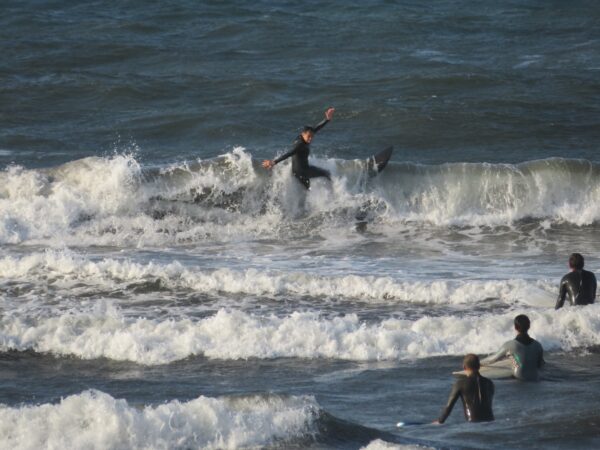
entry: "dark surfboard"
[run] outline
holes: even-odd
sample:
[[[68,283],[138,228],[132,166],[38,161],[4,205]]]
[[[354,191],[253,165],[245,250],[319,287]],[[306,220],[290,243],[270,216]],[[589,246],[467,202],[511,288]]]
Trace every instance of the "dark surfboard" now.
[[[367,166],[369,174],[372,177],[376,176],[378,173],[382,172],[387,165],[391,157],[393,150],[393,146],[391,146],[378,153],[368,158],[367,162]]]
[[[393,150],[393,146],[391,146],[372,156],[367,159],[367,172],[370,179],[376,176],[385,169],[391,157]],[[360,232],[365,232],[369,221],[369,207],[366,205],[357,211],[355,217],[356,221],[356,230]]]

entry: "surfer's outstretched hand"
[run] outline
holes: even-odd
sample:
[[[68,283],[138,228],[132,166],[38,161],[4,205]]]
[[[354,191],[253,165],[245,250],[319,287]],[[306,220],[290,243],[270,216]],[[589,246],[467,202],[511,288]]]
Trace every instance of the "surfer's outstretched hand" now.
[[[262,162],[262,166],[267,169],[271,169],[275,164],[276,163],[272,160],[265,160]]]
[[[331,107],[327,109],[325,113],[325,116],[327,120],[331,120],[335,111],[335,108]]]

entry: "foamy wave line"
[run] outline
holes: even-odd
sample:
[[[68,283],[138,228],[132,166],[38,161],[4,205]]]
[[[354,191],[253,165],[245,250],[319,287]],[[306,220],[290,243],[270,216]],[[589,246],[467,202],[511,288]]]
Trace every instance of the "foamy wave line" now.
[[[14,408],[0,405],[0,448],[16,449],[67,448],[112,449],[135,448],[170,449],[184,448],[231,449],[243,447],[260,447],[312,433],[314,424],[318,414],[318,406],[312,397],[253,396],[234,398],[210,398],[202,396],[187,402],[172,401],[158,406],[149,406],[139,409],[100,391],[87,391],[64,399],[58,404],[47,404]]]
[[[174,289],[186,289],[209,294],[225,293],[270,296],[287,294],[297,296],[320,296],[340,299],[349,298],[373,301],[395,301],[444,304],[470,304],[489,299],[500,299],[508,303],[522,302],[551,306],[554,286],[541,281],[534,284],[521,280],[493,281],[435,281],[430,283],[399,281],[389,277],[349,275],[343,276],[320,276],[312,273],[271,271],[264,272],[253,269],[238,271],[226,268],[209,271],[194,270],[176,262],[168,264],[141,264],[126,260],[105,259],[95,262],[68,251],[48,251],[18,258],[8,256],[0,259],[0,277],[13,280],[24,279],[29,283],[34,279],[45,281],[51,278],[54,286],[85,283],[95,286],[113,288],[134,283],[157,282],[163,287]]]
[[[86,359],[105,357],[116,360],[127,360],[145,364],[163,364],[195,355],[218,359],[276,358],[280,357],[323,358],[367,361],[409,359],[446,355],[459,355],[469,352],[484,354],[493,352],[505,341],[513,338],[513,312],[495,315],[424,317],[415,321],[391,318],[374,323],[362,322],[355,313],[327,319],[315,312],[295,312],[285,317],[259,316],[236,310],[220,310],[212,316],[198,320],[153,320],[145,318],[128,318],[108,302],[101,302],[91,311],[72,312],[53,317],[22,317],[13,312],[5,314],[0,320],[0,351],[14,349],[23,351],[28,349],[60,355],[73,355]],[[600,344],[600,304],[585,307],[554,310],[518,310],[532,318],[532,335],[541,341],[547,350],[566,350]]]

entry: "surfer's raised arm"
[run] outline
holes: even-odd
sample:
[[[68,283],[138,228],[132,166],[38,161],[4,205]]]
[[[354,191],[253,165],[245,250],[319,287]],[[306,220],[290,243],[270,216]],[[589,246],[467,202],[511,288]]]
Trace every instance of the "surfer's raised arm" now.
[[[305,126],[300,134],[299,138],[295,143],[293,148],[288,152],[272,160],[263,160],[262,166],[267,169],[270,169],[280,162],[296,154],[300,147],[310,144],[315,133],[316,133],[325,126],[328,122],[332,120],[335,108],[331,107],[325,111],[325,119],[315,126]]]
[[[313,130],[313,134],[316,133],[325,126],[328,122],[332,120],[334,112],[335,112],[335,108],[331,107],[326,110],[325,115],[325,119],[323,120],[318,124],[312,128]]]

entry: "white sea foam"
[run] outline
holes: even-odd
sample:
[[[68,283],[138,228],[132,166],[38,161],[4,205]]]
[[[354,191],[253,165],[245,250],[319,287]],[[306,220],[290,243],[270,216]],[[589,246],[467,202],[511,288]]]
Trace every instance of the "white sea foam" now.
[[[357,211],[366,208],[379,223],[396,224],[424,223],[436,227],[509,225],[526,217],[587,226],[600,219],[600,169],[590,162],[569,160],[546,160],[513,165],[469,164],[447,164],[438,166],[390,165],[385,174],[367,186],[364,170],[357,162],[331,159],[316,162],[333,171],[333,184],[317,180],[303,207],[297,198],[304,194],[285,166],[279,167],[269,175],[256,171],[250,154],[238,148],[215,160],[166,167],[151,175],[131,156],[116,156],[109,158],[86,158],[51,169],[27,170],[13,165],[0,173],[0,243],[30,243],[88,245],[158,245],[184,243],[208,239],[236,239],[292,233],[299,215],[310,218],[303,222],[302,234],[347,227]]]
[[[297,198],[298,187],[285,171],[278,171],[270,177],[258,177],[254,170],[251,155],[237,148],[213,162],[199,162],[162,168],[158,174],[148,175],[131,155],[119,155],[109,158],[90,157],[68,163],[53,169],[27,170],[18,166],[10,166],[0,174],[0,243],[40,243],[61,246],[65,244],[76,245],[138,246],[174,244],[214,238],[239,240],[245,236],[273,235],[286,215],[297,216],[299,209]],[[230,195],[237,196],[234,207],[228,206]],[[195,204],[197,194],[204,200]]]
[[[555,221],[586,225],[599,219],[600,185],[598,178],[598,168],[588,161],[549,159],[516,165],[468,164],[446,164],[439,166],[417,166],[388,182],[386,192],[396,191],[397,195],[388,199],[394,206],[395,213],[411,221],[432,223],[439,226],[454,225],[507,225],[524,218],[550,218]]]
[[[116,217],[125,213],[129,205],[135,202],[135,192],[141,170],[140,165],[130,156],[117,156],[111,159],[101,158],[87,158],[66,164],[52,171],[26,170],[17,166],[12,166],[0,174],[0,243],[18,243],[32,239],[67,235],[76,224],[91,217],[99,218]]]
[[[54,286],[68,288],[75,284],[87,283],[93,288],[113,289],[121,285],[158,280],[163,288],[178,289],[182,288],[209,294],[225,293],[264,296],[288,295],[299,296],[321,296],[339,299],[357,299],[387,303],[397,301],[455,305],[480,303],[487,299],[498,299],[510,304],[522,302],[539,305],[552,306],[554,285],[540,281],[533,284],[524,280],[490,281],[434,281],[430,283],[398,280],[391,277],[379,277],[364,275],[324,276],[308,272],[260,271],[256,269],[236,270],[226,268],[206,270],[185,266],[177,262],[166,264],[140,264],[127,259],[119,260],[110,258],[94,261],[67,250],[40,252],[21,257],[0,257],[0,279],[46,282],[50,278]]]
[[[117,360],[127,360],[145,364],[163,364],[195,355],[203,355],[209,358],[230,359],[295,357],[302,358],[324,358],[366,361],[410,359],[444,355],[461,355],[468,352],[483,354],[497,350],[503,342],[514,337],[513,319],[516,312],[528,314],[532,321],[532,335],[541,342],[546,350],[566,350],[600,344],[600,305],[573,308],[537,310],[521,309],[501,314],[484,314],[480,316],[426,316],[416,320],[390,318],[377,322],[366,323],[353,314],[327,318],[316,312],[295,312],[284,317],[255,315],[236,310],[222,309],[212,316],[201,319],[155,319],[125,317],[120,310],[107,302],[99,302],[92,310],[74,311],[50,317],[45,313],[24,315],[11,310],[0,317],[0,350],[33,350],[61,355],[73,355],[87,359],[105,357]]]
[[[187,402],[173,401],[157,406],[134,407],[124,400],[119,400],[99,391],[87,391],[63,399],[60,403],[35,406],[9,407],[0,405],[0,448],[13,449],[112,449],[135,448],[157,449],[202,448],[210,449],[223,448],[260,447],[313,433],[313,427],[318,411],[318,406],[312,397],[251,396],[211,398],[202,396]]]

